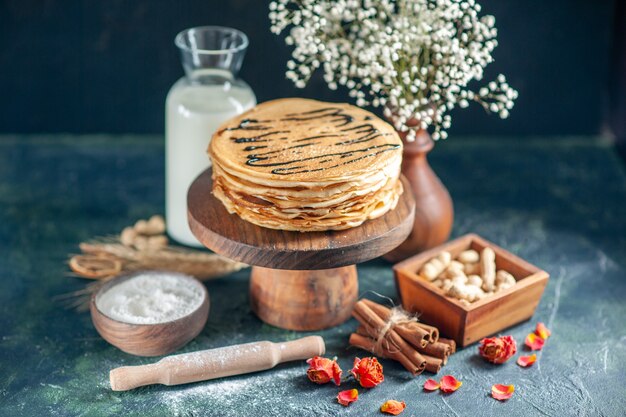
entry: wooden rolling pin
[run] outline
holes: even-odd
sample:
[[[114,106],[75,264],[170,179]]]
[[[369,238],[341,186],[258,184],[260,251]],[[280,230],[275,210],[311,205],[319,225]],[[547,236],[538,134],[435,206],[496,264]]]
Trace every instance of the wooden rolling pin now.
[[[248,373],[270,369],[280,363],[297,360],[304,360],[317,355],[323,355],[325,351],[324,340],[319,336],[310,336],[292,341],[281,343],[274,343],[267,341],[256,342],[213,349],[176,355],[166,357],[155,363],[146,365],[120,367],[110,371],[110,383],[113,391],[124,391],[151,384],[177,385]]]

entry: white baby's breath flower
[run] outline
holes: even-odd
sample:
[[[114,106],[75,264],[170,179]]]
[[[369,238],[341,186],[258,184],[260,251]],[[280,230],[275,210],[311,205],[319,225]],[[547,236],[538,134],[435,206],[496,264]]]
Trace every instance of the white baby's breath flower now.
[[[452,120],[447,112],[458,106],[465,109],[471,101],[476,101],[489,111],[506,119],[518,93],[509,86],[503,74],[477,90],[470,89],[469,82],[482,80],[485,66],[493,61],[492,52],[497,45],[495,17],[487,15],[478,17],[482,7],[473,0],[275,0],[270,3],[271,32],[278,34],[288,30],[285,42],[293,46],[292,59],[287,62],[286,76],[299,88],[304,87],[315,70],[320,67],[330,90],[344,85],[358,106],[383,107],[383,114],[399,131],[407,133],[406,140],[413,140],[417,129],[430,129],[433,139],[445,139]],[[408,120],[418,120],[415,127],[407,127]]]

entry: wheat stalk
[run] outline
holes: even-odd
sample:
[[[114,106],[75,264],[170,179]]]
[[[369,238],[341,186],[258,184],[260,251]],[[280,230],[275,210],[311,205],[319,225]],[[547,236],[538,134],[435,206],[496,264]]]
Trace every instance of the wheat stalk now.
[[[167,240],[163,234],[164,224],[159,216],[154,216],[148,221],[138,221],[134,227],[126,228],[120,235],[100,237],[78,245],[83,254],[70,256],[69,265],[73,276],[97,280],[80,290],[56,298],[67,302],[68,306],[80,310],[87,310],[90,298],[105,282],[121,274],[142,270],[161,270],[181,273],[193,276],[199,280],[204,281],[233,273],[249,266],[209,252],[168,245]],[[156,227],[156,232],[142,230],[137,226],[142,222],[145,230],[146,225]],[[159,245],[150,245],[149,239],[157,241]],[[143,238],[143,247],[136,243]],[[129,240],[125,233],[131,235]]]

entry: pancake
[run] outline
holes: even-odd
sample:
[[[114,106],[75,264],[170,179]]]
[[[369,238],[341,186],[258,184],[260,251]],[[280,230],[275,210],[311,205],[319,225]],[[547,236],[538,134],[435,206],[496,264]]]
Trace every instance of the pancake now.
[[[311,231],[340,230],[360,225],[366,220],[378,217],[394,208],[402,191],[402,186],[399,180],[402,150],[402,142],[393,128],[373,114],[355,106],[292,98],[266,102],[223,124],[213,136],[208,151],[213,163],[213,192],[231,214],[235,213],[245,220],[263,227],[304,232]]]
[[[313,231],[341,230],[359,226],[366,220],[377,218],[394,208],[402,191],[402,184],[397,180],[392,188],[383,190],[374,198],[365,198],[332,208],[278,210],[271,206],[265,204],[261,201],[250,199],[225,191],[220,185],[214,186],[214,194],[222,201],[229,212],[239,215],[243,219],[259,226],[268,228],[302,232]]]

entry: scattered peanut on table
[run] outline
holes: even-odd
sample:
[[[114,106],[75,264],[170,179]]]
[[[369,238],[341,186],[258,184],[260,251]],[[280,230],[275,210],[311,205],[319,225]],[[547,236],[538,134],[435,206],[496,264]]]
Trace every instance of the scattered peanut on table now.
[[[168,246],[168,240],[165,234],[165,223],[163,217],[155,215],[148,220],[138,220],[134,226],[125,227],[120,236],[120,240],[123,245],[129,247],[133,247],[140,251],[154,251]]]
[[[516,279],[509,272],[496,269],[496,255],[492,248],[486,247],[481,252],[471,249],[463,251],[454,260],[449,252],[443,251],[424,264],[419,272],[420,276],[445,292],[448,296],[458,299],[462,304],[467,305],[515,285]]]

